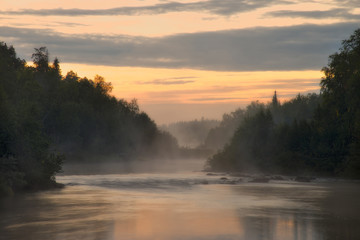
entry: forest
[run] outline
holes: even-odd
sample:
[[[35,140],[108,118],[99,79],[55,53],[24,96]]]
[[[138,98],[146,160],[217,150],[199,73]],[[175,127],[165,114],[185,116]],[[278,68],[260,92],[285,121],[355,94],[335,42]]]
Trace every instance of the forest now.
[[[208,136],[209,131],[217,127],[221,123],[217,120],[214,120],[202,118],[200,120],[184,121],[161,125],[160,128],[162,130],[168,132],[174,136],[178,140],[179,146],[186,148],[196,148],[202,146]]]
[[[237,114],[243,116],[233,135],[228,143],[207,161],[207,169],[214,171],[247,172],[259,172],[271,174],[298,174],[335,177],[360,178],[360,70],[360,28],[348,39],[343,41],[340,50],[329,57],[328,65],[322,69],[324,76],[320,83],[321,88],[320,95],[312,94],[304,96],[300,95],[289,101],[282,104],[278,101],[276,91],[271,103],[265,104],[254,102],[244,110],[239,110]]]
[[[14,47],[0,42],[0,195],[10,195],[17,191],[53,188],[59,186],[55,180],[55,175],[62,171],[63,161],[97,162],[111,159],[121,162],[152,159],[165,159],[177,157],[205,156],[211,150],[216,153],[207,159],[205,169],[211,171],[244,172],[258,172],[272,174],[297,174],[336,177],[360,178],[360,28],[348,39],[343,41],[340,50],[329,57],[328,65],[322,69],[324,76],[320,83],[321,89],[319,94],[298,95],[290,101],[279,103],[276,90],[270,103],[253,102],[244,109],[240,108],[229,114],[225,114],[221,122],[203,119],[186,123],[182,122],[162,127],[165,131],[159,129],[153,120],[145,113],[140,110],[136,100],[128,101],[111,96],[112,85],[99,75],[91,79],[79,77],[73,70],[62,76],[59,60],[55,58],[50,64],[48,51],[46,47],[35,48],[32,57],[34,64],[29,66],[24,60],[17,57]],[[176,138],[166,131],[187,133],[180,139],[185,148],[180,148]],[[196,145],[195,149],[187,148],[186,143]]]
[[[112,85],[101,76],[97,76],[93,79],[81,78],[73,71],[68,72],[64,77],[61,73],[59,61],[56,57],[52,63],[49,62],[49,54],[46,47],[37,48],[32,56],[34,64],[30,66],[23,60],[18,58],[14,48],[0,42],[0,195],[8,195],[21,190],[42,189],[56,187],[55,174],[61,171],[63,162],[79,161],[88,162],[102,161],[106,159],[115,159],[116,161],[145,160],[151,158],[169,158],[177,154],[178,146],[176,139],[168,133],[159,130],[153,120],[145,113],[140,110],[136,100],[128,101],[117,99],[111,95]]]

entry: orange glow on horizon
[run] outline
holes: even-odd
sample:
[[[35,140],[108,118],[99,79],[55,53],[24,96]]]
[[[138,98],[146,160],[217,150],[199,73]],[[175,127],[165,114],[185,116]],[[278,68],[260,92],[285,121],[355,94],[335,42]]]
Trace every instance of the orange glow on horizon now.
[[[72,64],[62,63],[61,68],[64,76],[70,70],[77,72],[80,77],[92,78],[97,74],[103,76],[107,81],[112,83],[114,87],[112,94],[119,98],[123,98],[129,100],[135,98],[143,104],[180,103],[186,104],[199,103],[205,104],[220,103],[249,102],[257,99],[261,101],[268,101],[271,97],[274,90],[277,90],[281,100],[294,96],[298,93],[311,92],[315,92],[320,89],[319,85],[322,74],[320,71],[267,71],[245,72],[222,72],[202,70],[184,69],[149,68],[133,67],[120,67],[96,66],[81,64]]]
[[[318,70],[280,71],[221,71],[184,68],[157,68],[91,65],[82,63],[69,63],[74,60],[65,49],[75,38],[77,44],[83,39],[104,39],[113,43],[110,47],[117,46],[124,47],[119,40],[127,38],[131,41],[149,40],[158,38],[171,39],[182,35],[222,31],[227,32],[237,31],[247,33],[241,29],[272,31],[271,27],[278,29],[296,27],[341,25],[345,23],[354,23],[358,20],[351,15],[360,14],[360,8],[349,2],[349,9],[344,8],[339,1],[319,1],[305,2],[294,0],[287,2],[264,2],[253,4],[240,4],[232,1],[216,5],[213,1],[191,0],[170,2],[159,0],[151,0],[141,1],[137,0],[119,1],[115,0],[97,1],[76,1],[70,0],[56,1],[34,0],[30,2],[23,0],[3,0],[0,16],[3,20],[0,26],[5,29],[2,40],[21,50],[17,53],[30,59],[32,47],[48,46],[50,53],[53,48],[57,49],[63,75],[72,70],[82,77],[94,78],[97,73],[113,85],[112,95],[126,100],[137,99],[141,109],[147,113],[158,123],[173,121],[188,120],[204,117],[220,119],[223,113],[232,111],[239,107],[244,107],[252,101],[269,102],[276,89],[281,102],[288,100],[299,93],[304,94],[320,91],[319,83],[323,74]],[[106,47],[100,46],[95,55],[89,54],[88,58],[100,56]],[[96,51],[98,43],[89,41],[89,45],[84,47],[93,47]],[[25,36],[29,36],[38,32],[39,39]],[[169,41],[170,44],[180,45],[184,42]],[[143,56],[149,55],[154,54],[147,49]],[[338,9],[344,9],[338,14],[331,14]],[[175,67],[177,56],[173,57]],[[154,59],[160,62],[168,59]],[[83,50],[74,54],[84,54]],[[134,60],[133,64],[142,64]],[[220,46],[226,42],[219,41]],[[297,57],[294,49],[295,54],[288,57]],[[318,11],[325,14],[317,15]],[[137,51],[144,51],[140,47]],[[50,61],[55,57],[51,55]],[[235,37],[232,41],[238,41]],[[280,68],[285,66],[273,67]]]

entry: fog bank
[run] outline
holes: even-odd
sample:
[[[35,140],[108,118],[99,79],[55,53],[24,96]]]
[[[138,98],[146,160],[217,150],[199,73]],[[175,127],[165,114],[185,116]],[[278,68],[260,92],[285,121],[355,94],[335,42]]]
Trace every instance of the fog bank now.
[[[102,161],[96,162],[68,162],[63,165],[63,171],[60,175],[76,175],[80,174],[89,175],[114,174],[141,173],[169,173],[199,171],[203,170],[206,159],[170,159],[166,160],[162,159],[160,160],[154,160],[148,161],[142,160],[138,160],[122,162],[113,160]]]

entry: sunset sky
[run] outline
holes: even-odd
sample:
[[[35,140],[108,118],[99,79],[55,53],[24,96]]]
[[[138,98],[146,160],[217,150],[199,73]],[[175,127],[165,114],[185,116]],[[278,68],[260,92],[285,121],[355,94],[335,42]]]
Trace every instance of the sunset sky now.
[[[299,93],[319,92],[319,83],[322,76],[321,68],[327,64],[329,55],[337,51],[343,39],[348,38],[353,31],[360,27],[360,0],[187,0],[125,0],[60,0],[0,0],[0,40],[14,46],[19,56],[30,62],[34,48],[45,46],[49,49],[51,62],[55,56],[59,58],[63,75],[71,70],[78,72],[78,76],[92,78],[97,74],[102,76],[114,86],[112,94],[119,98],[130,100],[136,98],[144,111],[159,124],[182,120],[190,120],[203,117],[220,119],[223,113],[232,111],[255,100],[268,102],[276,89],[281,100],[287,99]]]

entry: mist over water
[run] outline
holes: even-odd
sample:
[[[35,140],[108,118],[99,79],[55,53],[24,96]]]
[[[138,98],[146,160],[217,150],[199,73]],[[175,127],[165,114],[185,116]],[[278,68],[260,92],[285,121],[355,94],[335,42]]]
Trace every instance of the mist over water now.
[[[170,173],[183,172],[202,171],[204,167],[204,159],[200,159],[194,158],[190,159],[171,159],[149,160],[142,160],[120,161],[116,159],[107,159],[103,161],[95,162],[73,162],[65,163],[63,167],[64,172],[60,175],[88,175],[95,174],[93,175],[106,174],[116,174],[121,173],[125,174],[130,173]]]
[[[222,240],[231,239],[251,240],[266,239],[288,240],[295,239],[359,239],[360,232],[356,226],[360,223],[359,208],[360,184],[325,180],[307,183],[301,183],[288,180],[272,180],[268,183],[250,183],[251,176],[233,176],[226,174],[211,174],[200,171],[204,160],[181,160],[157,165],[152,163],[131,165],[133,173],[90,175],[68,175],[65,167],[65,174],[56,178],[58,182],[65,184],[63,189],[16,196],[10,199],[3,199],[0,205],[0,239],[37,239],[60,239],[69,240],[76,239],[93,240],[97,239],[114,240],[127,239],[142,240],[149,239],[154,240],[181,239],[185,240],[206,239]],[[111,169],[116,170],[115,165],[103,166],[103,171]],[[152,169],[145,171],[152,164]]]
[[[298,72],[279,74],[278,70],[296,70],[300,65],[284,67],[280,62],[270,61],[272,66],[256,69],[257,63],[246,70],[275,70],[271,72],[224,73],[225,80],[220,82],[216,61],[224,59],[230,52],[217,49],[209,67],[209,75],[184,69],[187,73],[170,71],[160,78],[153,78],[160,73],[132,68],[142,80],[126,79],[124,91],[131,92],[128,83],[133,82],[146,96],[143,100],[159,104],[164,100],[174,105],[178,101],[193,103],[206,103],[212,111],[217,102],[236,102],[252,98],[249,94],[239,97],[234,96],[241,91],[260,89],[256,95],[262,98],[223,116],[221,121],[205,119],[169,124],[159,127],[139,106],[136,99],[129,101],[111,94],[113,85],[97,74],[94,78],[80,77],[73,70],[63,76],[57,56],[50,64],[48,47],[34,48],[33,66],[18,57],[12,44],[0,43],[0,240],[53,240],[149,240],[228,240],[344,240],[360,239],[360,181],[341,180],[337,178],[360,179],[360,124],[359,99],[360,28],[342,42],[338,53],[330,55],[327,66],[323,67],[319,95],[319,86],[313,78],[313,73]],[[234,32],[237,38],[265,39],[261,32],[274,31],[280,36],[268,35],[277,43],[259,48],[268,63],[271,56],[264,49],[282,45],[291,49],[303,49],[313,58],[312,50],[318,45],[326,46],[335,39],[324,30],[307,24],[283,32],[274,28]],[[194,46],[213,35],[210,31],[169,37],[148,38],[130,37],[126,43],[132,53],[152,48],[148,57],[162,48],[184,49],[205,50]],[[163,15],[165,7],[175,8],[167,13],[193,11],[180,2],[138,8],[124,7],[132,12],[127,17],[151,13]],[[223,16],[255,9],[251,8],[235,12],[221,3],[215,12],[215,0],[188,5],[212,13],[226,12]],[[278,88],[283,98],[293,95],[285,85],[291,82],[305,95],[300,94],[286,102],[280,102],[276,89],[270,103],[264,103],[268,86]],[[312,40],[316,45],[304,45],[290,37],[298,30],[308,36],[319,30],[322,34]],[[179,119],[191,116],[173,105],[166,116]],[[232,33],[225,29],[219,29],[215,42],[223,43]],[[0,11],[4,15],[26,15],[41,11],[27,9],[23,11]],[[94,36],[89,40],[114,48],[110,40]],[[178,61],[161,61],[168,67],[181,67]],[[195,57],[190,65],[207,67],[205,63],[195,64],[199,59]],[[37,31],[39,37],[49,39],[48,35]],[[247,79],[243,84],[230,86],[242,79]],[[333,179],[315,178],[311,176],[329,176]],[[293,59],[294,51],[283,59]],[[85,38],[77,38],[77,42],[86,42]],[[47,13],[53,14],[55,10],[47,9]],[[90,9],[90,16],[98,12]],[[70,40],[69,36],[63,36],[62,40]]]

